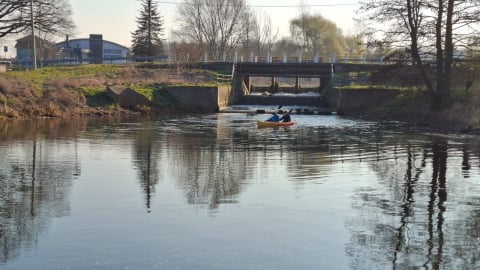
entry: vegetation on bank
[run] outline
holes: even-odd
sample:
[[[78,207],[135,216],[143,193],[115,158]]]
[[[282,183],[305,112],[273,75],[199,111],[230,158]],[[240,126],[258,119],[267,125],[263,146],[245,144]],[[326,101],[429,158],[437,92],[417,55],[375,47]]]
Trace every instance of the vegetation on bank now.
[[[136,114],[151,112],[145,108],[130,110],[123,109],[106,96],[106,90],[108,86],[131,88],[144,95],[151,101],[153,107],[164,112],[174,112],[176,105],[175,100],[163,90],[165,85],[189,84],[194,85],[215,84],[215,74],[209,71],[184,69],[164,65],[153,68],[149,65],[137,64],[127,65],[92,65],[61,67],[49,67],[27,71],[16,71],[0,74],[0,118],[54,117],[94,115]]]
[[[427,89],[416,87],[399,87],[400,91],[393,99],[386,101],[380,105],[369,108],[361,112],[361,116],[371,119],[396,120],[407,122],[422,127],[450,132],[461,132],[480,133],[480,81],[477,77],[474,81],[470,89],[466,90],[466,83],[462,76],[463,67],[455,73],[452,85],[449,103],[447,107],[440,111],[431,111],[431,96]]]
[[[0,118],[59,117],[79,116],[137,114],[155,113],[159,111],[166,113],[178,112],[178,102],[164,89],[166,85],[191,86],[218,86],[216,73],[209,71],[177,67],[173,68],[165,65],[150,63],[125,65],[91,65],[64,67],[50,67],[28,71],[17,71],[0,74]],[[465,66],[457,66],[453,76],[451,105],[439,112],[431,112],[430,107],[430,99],[428,91],[411,82],[414,78],[410,75],[404,76],[405,72],[395,72],[399,76],[393,76],[389,73],[371,80],[350,81],[339,88],[358,89],[395,89],[401,92],[392,99],[384,102],[378,106],[373,106],[361,112],[363,116],[370,118],[402,120],[424,126],[429,126],[453,130],[480,130],[480,82],[477,78],[470,89],[466,92],[464,76]],[[124,109],[107,96],[106,90],[109,85],[118,88],[131,88],[149,99],[151,106],[132,109]],[[473,66],[478,70],[479,66]]]

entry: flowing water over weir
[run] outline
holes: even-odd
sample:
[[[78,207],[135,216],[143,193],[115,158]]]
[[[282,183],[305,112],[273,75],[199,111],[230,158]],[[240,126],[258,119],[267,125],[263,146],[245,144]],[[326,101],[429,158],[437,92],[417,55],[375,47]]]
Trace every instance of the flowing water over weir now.
[[[0,269],[317,269],[480,269],[480,138],[430,134],[399,123],[378,123],[347,119],[336,116],[293,114],[294,126],[277,128],[257,128],[256,121],[266,119],[266,114],[223,113],[217,114],[156,119],[61,119],[0,122]]]

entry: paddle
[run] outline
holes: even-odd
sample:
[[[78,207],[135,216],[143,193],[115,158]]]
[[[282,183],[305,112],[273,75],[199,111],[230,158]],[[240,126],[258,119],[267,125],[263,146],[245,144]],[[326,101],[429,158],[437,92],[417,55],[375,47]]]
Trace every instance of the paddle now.
[[[275,111],[273,112],[278,113],[279,111],[283,106],[284,105],[279,105]]]
[[[278,122],[280,117],[277,115],[279,112],[280,108],[282,108],[282,105],[279,105],[276,110],[275,108],[273,112],[272,111],[272,116],[265,121],[267,121]]]

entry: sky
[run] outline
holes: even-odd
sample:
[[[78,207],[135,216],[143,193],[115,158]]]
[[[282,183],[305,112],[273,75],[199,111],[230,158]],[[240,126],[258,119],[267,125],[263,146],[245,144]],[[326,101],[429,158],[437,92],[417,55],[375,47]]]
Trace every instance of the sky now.
[[[131,47],[131,34],[136,28],[135,18],[139,15],[141,4],[140,0],[69,0],[72,7],[74,22],[77,28],[75,33],[69,39],[80,38],[88,38],[90,34],[103,34],[103,39],[120,44],[126,47]],[[259,14],[266,14],[271,19],[274,31],[279,30],[279,37],[289,36],[289,22],[292,18],[297,17],[300,11],[299,5],[303,2],[311,13],[319,14],[332,21],[347,34],[355,34],[355,26],[352,18],[355,17],[355,10],[359,8],[358,0],[245,0],[252,9]],[[172,29],[176,29],[177,13],[177,6],[185,1],[182,0],[156,0],[159,4],[159,10],[164,19],[165,32],[164,37],[168,41]],[[0,54],[0,58],[6,57],[10,58],[16,56],[15,41],[20,36],[8,36],[0,39],[0,47],[8,46],[8,53]],[[56,42],[65,40],[65,38],[59,37]]]
[[[104,40],[115,42],[127,47],[131,47],[131,34],[136,28],[135,18],[139,13],[141,5],[139,0],[70,0],[73,12],[73,19],[77,27],[77,32],[70,38],[88,38],[90,34],[102,34]],[[355,32],[355,26],[352,18],[355,16],[355,10],[359,7],[358,0],[246,0],[247,4],[253,8],[256,12],[267,14],[270,18],[274,28],[279,30],[279,36],[288,36],[289,26],[289,21],[300,13],[298,5],[301,3],[308,6],[308,10],[315,14],[318,13],[332,21],[347,34]],[[165,28],[164,37],[168,40],[172,29],[176,28],[177,7],[184,0],[156,0],[159,4],[159,10],[164,19]]]

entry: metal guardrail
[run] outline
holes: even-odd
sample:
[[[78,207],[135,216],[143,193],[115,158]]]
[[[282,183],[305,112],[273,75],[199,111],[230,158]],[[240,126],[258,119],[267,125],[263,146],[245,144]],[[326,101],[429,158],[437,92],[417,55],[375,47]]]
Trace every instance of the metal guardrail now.
[[[216,73],[216,80],[218,84],[224,84],[231,83],[232,81],[232,75],[228,75]]]

